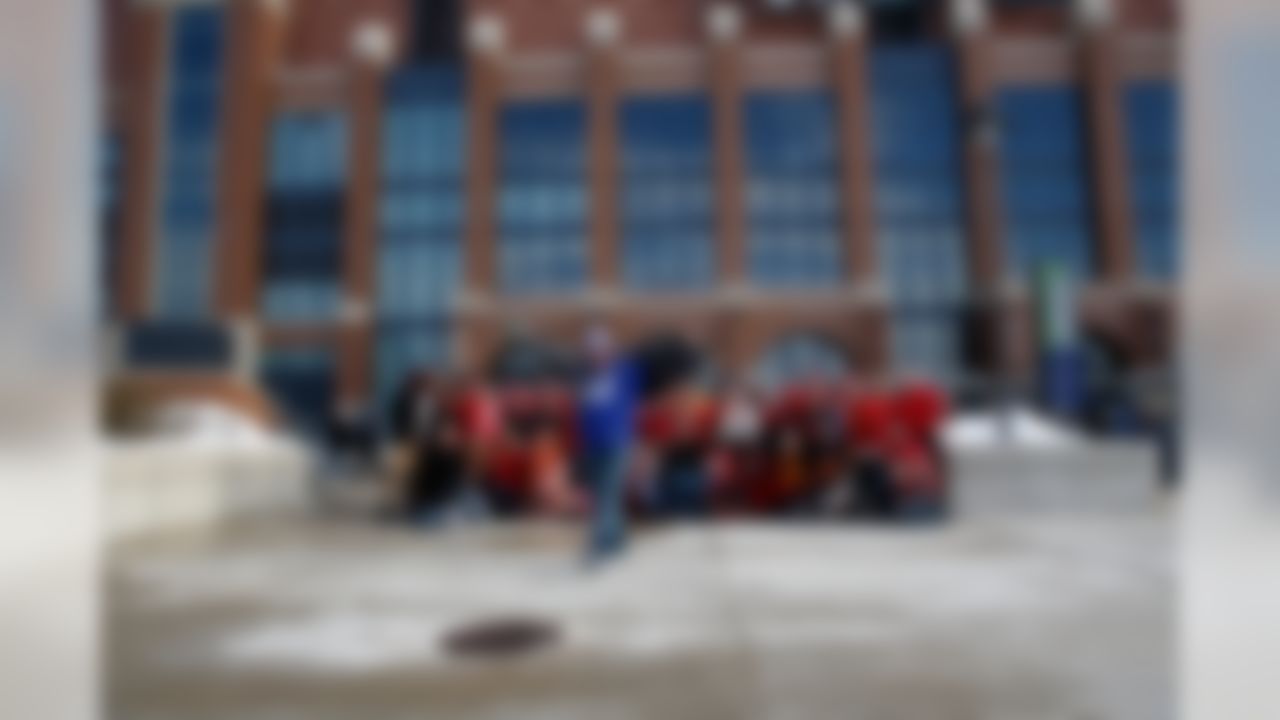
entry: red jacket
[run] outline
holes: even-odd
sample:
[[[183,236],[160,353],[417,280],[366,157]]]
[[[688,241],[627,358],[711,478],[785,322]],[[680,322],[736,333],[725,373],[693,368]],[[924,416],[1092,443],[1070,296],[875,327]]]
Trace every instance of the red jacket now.
[[[891,398],[882,392],[867,390],[862,390],[855,394],[848,402],[845,427],[848,441],[853,448],[859,452],[882,455],[887,454],[892,437],[895,421],[895,410]]]
[[[915,437],[925,440],[932,440],[936,437],[947,414],[949,402],[943,390],[934,384],[922,381],[915,381],[902,386],[895,395],[896,413],[905,429]]]

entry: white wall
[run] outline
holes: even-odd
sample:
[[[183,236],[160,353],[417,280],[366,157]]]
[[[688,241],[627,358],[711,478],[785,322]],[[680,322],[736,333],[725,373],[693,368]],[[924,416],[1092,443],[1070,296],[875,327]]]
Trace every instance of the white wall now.
[[[187,443],[154,440],[112,444],[105,453],[104,528],[108,543],[163,533],[208,530],[238,521],[290,515],[306,511],[311,499],[310,482],[313,463],[304,450],[284,443],[245,447],[200,446]]]

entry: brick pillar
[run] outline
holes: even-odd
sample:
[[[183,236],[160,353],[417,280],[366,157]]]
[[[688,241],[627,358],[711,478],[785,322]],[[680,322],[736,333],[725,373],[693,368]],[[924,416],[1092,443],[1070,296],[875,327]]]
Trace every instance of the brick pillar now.
[[[987,0],[951,0],[952,18],[957,66],[957,96],[962,120],[961,137],[965,203],[965,223],[969,277],[972,289],[979,298],[987,299],[996,293],[1005,275],[998,132],[991,62],[993,36],[988,33]]]
[[[712,107],[714,148],[714,176],[716,199],[716,230],[721,284],[732,289],[744,284],[747,278],[746,221],[746,167],[744,153],[741,47],[742,20],[741,11],[736,5],[721,2],[710,7],[707,17],[708,31],[710,35],[709,80]]]
[[[380,142],[385,71],[394,54],[392,35],[387,27],[379,23],[369,22],[358,27],[353,36],[353,57],[348,76],[349,157],[343,245],[343,293],[341,305],[338,356],[338,412],[349,421],[367,414],[372,383],[374,343],[373,312],[376,271]]]
[[[247,320],[256,314],[261,277],[261,239],[263,228],[263,202],[266,180],[272,82],[282,46],[287,16],[285,3],[280,0],[233,0],[228,7],[229,38],[220,145],[232,151],[221,154],[222,163],[219,173],[219,213],[216,284],[218,316],[236,321]]]
[[[1134,273],[1135,255],[1122,92],[1123,88],[1118,53],[1120,34],[1112,18],[1111,0],[1075,0],[1080,26],[1080,57],[1091,175],[1090,185],[1095,216],[1095,231],[1100,274],[1106,281],[1124,281]]]
[[[150,312],[153,265],[155,254],[161,147],[164,141],[163,95],[167,62],[168,32],[167,12],[161,7],[149,4],[133,4],[128,9],[128,76],[130,80],[124,101],[123,166],[124,170],[120,227],[120,266],[114,290],[119,318],[125,322],[141,320]]]
[[[848,277],[857,286],[875,285],[879,277],[877,259],[874,190],[874,163],[871,142],[869,63],[864,14],[860,5],[837,3],[830,6],[827,23],[831,38],[832,79],[837,108],[841,178],[841,204],[844,211],[844,243]]]
[[[619,199],[619,111],[618,44],[621,30],[619,17],[615,10],[597,8],[588,13],[585,30],[588,47],[587,80],[588,123],[589,243],[590,272],[593,289],[611,291],[617,287],[621,273],[620,262]]]
[[[951,0],[950,17],[957,63],[957,100],[960,106],[963,177],[965,192],[965,231],[973,314],[967,331],[974,334],[970,364],[993,379],[1016,380],[1025,375],[1026,368],[1019,369],[1019,359],[1027,353],[1016,345],[1031,336],[1020,325],[1027,317],[1025,298],[1009,283],[1011,278],[1006,268],[998,132],[991,55],[995,39],[989,28],[989,0]]]
[[[492,304],[499,290],[497,210],[499,177],[499,117],[502,80],[501,62],[505,41],[505,27],[499,17],[480,15],[470,20],[468,27],[467,110],[468,134],[466,188],[466,224],[463,262],[465,279],[458,338],[455,349],[456,365],[473,370],[486,361],[494,341],[490,327]]]
[[[864,10],[860,4],[836,3],[829,6],[826,23],[830,38],[831,81],[836,104],[839,152],[841,206],[843,210],[843,231],[845,272],[860,301],[848,320],[854,328],[853,364],[858,371],[870,375],[884,374],[892,367],[891,341],[893,326],[881,273],[877,243],[877,220],[874,194],[875,175],[870,108],[871,102],[869,51]]]

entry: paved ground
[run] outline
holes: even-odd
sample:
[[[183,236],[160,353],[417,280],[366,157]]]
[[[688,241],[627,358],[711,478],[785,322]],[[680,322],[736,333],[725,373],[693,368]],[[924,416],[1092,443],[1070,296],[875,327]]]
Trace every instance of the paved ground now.
[[[348,523],[293,525],[205,542],[134,549],[115,558],[110,573],[109,644],[112,718],[132,720],[390,720],[431,718],[549,720],[773,718],[863,720],[1165,720],[1172,717],[1173,583],[1166,518],[1152,516],[1091,522],[1058,520],[911,531],[867,528],[748,525],[652,529],[643,533],[626,562],[590,575],[577,568],[573,528],[523,525],[431,535]],[[457,659],[442,650],[441,637],[468,623],[515,615],[549,621],[561,632],[556,645],[516,659]]]

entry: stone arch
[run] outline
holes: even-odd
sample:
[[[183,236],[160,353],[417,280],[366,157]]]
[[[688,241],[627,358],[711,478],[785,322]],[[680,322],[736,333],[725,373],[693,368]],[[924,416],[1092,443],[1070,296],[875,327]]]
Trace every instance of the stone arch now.
[[[834,380],[845,376],[854,369],[854,361],[845,343],[827,333],[809,330],[792,330],[779,335],[756,355],[747,369],[747,379],[767,388],[775,388],[792,382],[809,379]]]
[[[731,344],[737,364],[733,369],[738,377],[746,378],[757,360],[770,348],[789,336],[807,335],[818,337],[841,353],[847,361],[850,371],[865,375],[873,375],[883,372],[887,366],[885,319],[883,313],[874,308],[826,308],[813,307],[755,312],[737,319]]]

